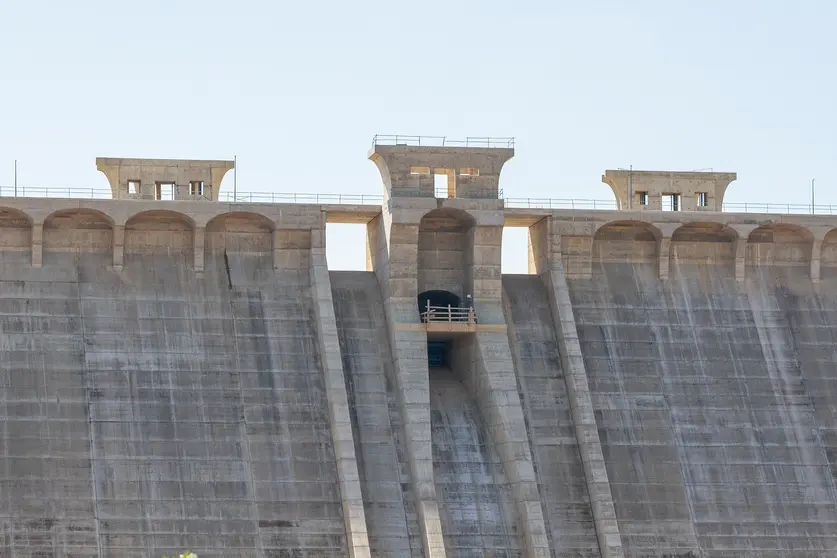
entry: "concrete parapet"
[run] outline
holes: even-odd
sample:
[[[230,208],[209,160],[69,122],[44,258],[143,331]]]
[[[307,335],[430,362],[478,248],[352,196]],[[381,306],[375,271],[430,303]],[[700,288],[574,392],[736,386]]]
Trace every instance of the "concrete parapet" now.
[[[601,180],[610,186],[617,199],[617,204],[620,209],[627,210],[633,209],[664,210],[663,199],[667,195],[673,211],[720,211],[727,186],[738,177],[733,173],[645,171],[620,169],[622,170],[607,170]]]
[[[142,199],[157,200],[166,199],[166,194],[161,187],[165,186],[169,188],[168,199],[175,200],[199,199],[217,201],[221,182],[226,172],[234,168],[234,161],[212,160],[178,160],[156,159],[106,158],[96,158],[97,169],[105,174],[109,181],[114,199]]]
[[[514,148],[458,147],[425,147],[401,145],[375,145],[370,151],[368,156],[376,165],[381,173],[387,197],[436,197],[435,175],[446,175],[447,197],[452,198],[483,199],[497,199],[499,195],[499,176],[504,163],[514,155]]]

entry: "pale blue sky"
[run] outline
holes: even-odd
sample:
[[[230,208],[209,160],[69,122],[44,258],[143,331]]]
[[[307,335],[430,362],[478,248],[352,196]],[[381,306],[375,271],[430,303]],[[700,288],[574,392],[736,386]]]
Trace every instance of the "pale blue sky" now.
[[[755,0],[546,2],[365,2],[147,1],[140,2],[0,0],[0,185],[13,182],[13,159],[18,158],[23,185],[107,187],[106,179],[94,169],[96,156],[183,158],[239,158],[238,190],[266,192],[380,193],[380,178],[366,154],[374,133],[517,137],[516,156],[503,170],[502,186],[508,197],[613,198],[599,177],[606,168],[627,167],[667,170],[704,169],[739,172],[727,200],[808,203],[811,177],[817,179],[817,203],[837,203],[836,117],[837,2]],[[364,250],[361,230],[352,235],[330,236],[329,255],[332,268],[362,268]],[[517,233],[508,239],[518,259],[506,261],[506,271],[525,271],[525,237]]]

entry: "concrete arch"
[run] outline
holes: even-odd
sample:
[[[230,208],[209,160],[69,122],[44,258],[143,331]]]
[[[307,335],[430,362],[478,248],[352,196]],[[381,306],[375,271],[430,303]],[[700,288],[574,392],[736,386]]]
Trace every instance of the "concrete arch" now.
[[[594,231],[594,240],[602,234],[607,234],[613,232],[614,230],[625,231],[632,229],[649,232],[653,235],[654,239],[659,241],[664,236],[659,228],[649,222],[637,220],[617,220],[599,224]]]
[[[433,209],[427,212],[422,216],[419,227],[419,231],[440,228],[454,229],[465,231],[476,225],[476,219],[468,212],[464,210],[456,208],[443,207]]]
[[[34,220],[32,216],[18,209],[6,207],[0,207],[0,262],[18,264],[27,264],[32,261],[33,245],[33,226]]]
[[[477,221],[466,211],[450,208],[438,208],[427,212],[420,221],[418,229],[417,284],[417,292],[440,290],[448,291],[462,299],[472,292],[473,283],[472,279],[474,239],[473,231]]]
[[[90,225],[96,223],[103,223],[113,227],[117,221],[111,215],[101,210],[88,208],[68,208],[54,211],[47,216],[44,220],[44,227],[54,226],[57,228],[70,228],[70,222],[77,223],[82,229],[84,225]],[[59,219],[65,221],[64,223],[58,223]]]
[[[44,263],[49,263],[50,253],[71,253],[104,255],[110,259],[113,250],[114,220],[110,215],[99,210],[83,208],[73,208],[55,211],[46,217],[43,224],[43,241]]]
[[[134,214],[126,221],[124,231],[124,252],[126,260],[133,256],[169,256],[187,259],[194,258],[194,237],[195,223],[193,219],[187,215],[179,212],[168,210],[146,210]]]
[[[174,224],[179,222],[188,225],[189,230],[193,230],[196,226],[195,220],[185,213],[169,210],[155,209],[153,210],[143,210],[130,215],[125,222],[126,231],[130,227],[136,227],[138,223],[155,223],[161,227]],[[176,228],[173,230],[180,230]]]
[[[718,265],[729,268],[734,271],[736,255],[736,242],[739,237],[737,231],[723,223],[708,221],[694,221],[682,225],[673,232],[671,238],[669,257],[671,266],[687,265]]]
[[[837,228],[830,230],[824,235],[821,248],[820,260],[822,269],[823,278],[827,277],[834,277],[837,273]]]
[[[0,206],[0,228],[20,228],[31,227],[34,222],[33,217],[21,210],[15,208]]]
[[[276,225],[274,220],[263,214],[251,211],[229,211],[213,216],[207,223],[205,227],[208,233],[211,230],[215,231],[224,229],[228,231],[233,230],[250,230],[254,228],[265,229],[271,231],[275,230]]]
[[[205,248],[207,256],[222,254],[226,252],[247,255],[271,255],[274,248],[274,240],[275,222],[263,214],[247,211],[232,211],[217,215],[207,222],[205,230]]]
[[[599,264],[648,264],[659,265],[660,246],[663,235],[659,228],[648,222],[631,220],[621,220],[603,224],[596,229],[593,239],[592,262]]]
[[[745,260],[747,265],[755,266],[810,267],[814,240],[814,234],[808,229],[802,226],[782,223],[761,225],[748,235]]]

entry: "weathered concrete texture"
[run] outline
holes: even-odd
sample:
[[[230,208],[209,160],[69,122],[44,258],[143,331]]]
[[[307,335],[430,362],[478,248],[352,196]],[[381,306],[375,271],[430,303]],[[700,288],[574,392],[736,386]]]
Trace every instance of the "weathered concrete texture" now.
[[[0,396],[3,420],[0,435],[0,470],[2,474],[2,498],[0,504],[0,556],[99,556],[99,525],[96,520],[96,501],[90,455],[92,431],[90,427],[89,378],[85,372],[85,336],[83,320],[82,288],[74,268],[52,276],[50,280],[23,280],[26,276],[28,255],[21,252],[3,252],[0,262],[3,279],[0,283]],[[8,270],[23,270],[19,274]]]
[[[667,282],[659,281],[654,263],[596,264],[593,279],[571,281],[575,310],[626,556],[778,557],[817,557],[837,555],[837,500],[830,456],[835,402],[828,390],[835,360],[828,314],[830,297],[816,296],[805,265],[778,269],[750,267],[746,284],[737,282],[730,265],[675,264]]]
[[[394,387],[393,368],[380,289],[375,274],[371,272],[330,272],[334,305],[352,420],[357,458],[372,554],[379,557],[423,557],[421,537],[412,493],[409,489],[409,472],[401,416]]]
[[[516,508],[511,486],[506,478],[492,437],[482,423],[479,410],[465,387],[457,378],[452,370],[445,368],[431,368],[430,372],[431,410],[434,474],[447,555],[465,558],[510,558],[524,555],[520,549]]]
[[[9,257],[26,255],[5,252],[0,273],[0,319],[4,409],[2,466],[7,487],[0,509],[5,537],[0,553],[7,556],[30,556],[34,551],[51,556],[118,556],[152,558],[189,547],[203,556],[347,556],[347,544],[315,331],[307,273],[274,273],[271,254],[251,257],[232,254],[208,257],[205,276],[195,277],[186,258],[134,253],[127,255],[122,273],[109,272],[109,256],[49,253],[50,266],[39,270],[11,264]]]
[[[505,275],[503,279],[509,335],[534,463],[551,547],[555,557],[600,557],[583,464],[577,440],[546,288],[540,278],[535,275]]]

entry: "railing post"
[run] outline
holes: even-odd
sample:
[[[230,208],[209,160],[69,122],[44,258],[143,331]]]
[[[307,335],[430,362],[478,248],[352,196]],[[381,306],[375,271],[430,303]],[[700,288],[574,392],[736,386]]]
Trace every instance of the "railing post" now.
[[[448,306],[448,322],[451,322],[452,320],[452,309],[450,303]]]

